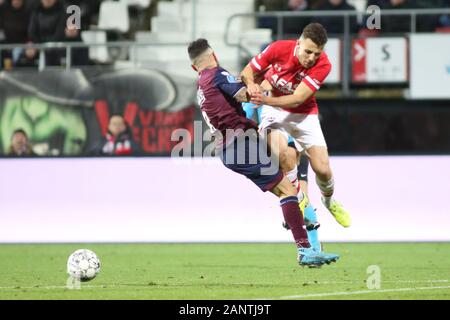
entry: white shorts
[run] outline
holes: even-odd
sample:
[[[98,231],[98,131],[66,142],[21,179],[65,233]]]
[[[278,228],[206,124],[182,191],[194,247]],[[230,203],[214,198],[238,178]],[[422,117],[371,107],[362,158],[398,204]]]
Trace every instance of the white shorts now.
[[[290,135],[294,140],[296,148],[300,152],[306,151],[313,146],[322,146],[327,147],[325,139],[322,132],[319,119],[317,114],[303,114],[291,113],[280,108],[275,108],[264,104],[261,111],[261,119],[259,127],[260,133],[264,135],[267,129],[278,129],[288,139]]]

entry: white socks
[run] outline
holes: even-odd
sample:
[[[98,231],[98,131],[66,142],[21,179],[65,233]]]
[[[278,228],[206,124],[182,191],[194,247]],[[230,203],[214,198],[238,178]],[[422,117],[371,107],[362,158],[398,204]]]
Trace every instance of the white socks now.
[[[323,198],[324,205],[328,207],[330,204],[334,190],[334,181],[333,176],[330,180],[323,182],[325,181],[321,181],[316,175],[316,182],[318,186],[321,191]]]
[[[298,173],[297,166],[294,169],[286,173],[286,176],[289,180],[294,186],[297,190],[298,192],[300,189],[299,182],[297,174]]]

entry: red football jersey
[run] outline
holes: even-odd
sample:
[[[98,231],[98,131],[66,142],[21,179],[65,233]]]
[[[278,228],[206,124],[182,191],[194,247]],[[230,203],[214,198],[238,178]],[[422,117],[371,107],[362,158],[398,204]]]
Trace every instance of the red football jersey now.
[[[293,94],[295,90],[302,81],[304,83],[315,92],[319,89],[331,70],[331,65],[325,52],[322,52],[319,58],[314,66],[308,69],[304,68],[300,63],[296,55],[298,47],[297,40],[280,40],[272,43],[261,53],[251,60],[250,65],[255,74],[264,74],[264,78],[271,84],[273,88],[272,93],[274,97]],[[313,114],[318,114],[318,106],[314,95],[300,105],[295,108],[285,110],[292,113]]]

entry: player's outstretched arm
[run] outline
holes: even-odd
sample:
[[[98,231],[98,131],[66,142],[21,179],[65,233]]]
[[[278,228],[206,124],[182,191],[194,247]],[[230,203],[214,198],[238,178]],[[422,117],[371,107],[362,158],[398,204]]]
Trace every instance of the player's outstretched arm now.
[[[262,93],[262,90],[260,85],[256,83],[255,82],[254,73],[252,69],[249,64],[243,69],[243,70],[240,75],[240,77],[242,81],[247,87],[247,91],[249,95],[252,95],[258,93]]]
[[[235,94],[234,99],[239,102],[249,102],[250,100],[250,96],[247,91],[247,88],[245,87],[243,87]]]
[[[311,97],[315,93],[312,89],[302,82],[296,89],[293,94],[279,97],[270,97],[266,96],[261,93],[252,94],[250,102],[259,105],[263,105],[263,104],[272,106],[276,107],[280,107],[288,109],[290,108],[294,108],[303,103]]]

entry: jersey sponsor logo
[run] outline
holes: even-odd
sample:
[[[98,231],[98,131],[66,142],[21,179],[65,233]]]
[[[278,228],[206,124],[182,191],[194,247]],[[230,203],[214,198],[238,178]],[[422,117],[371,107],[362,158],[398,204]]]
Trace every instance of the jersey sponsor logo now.
[[[296,78],[297,80],[302,81],[303,79],[306,75],[302,70],[301,72],[300,72],[296,74]]]
[[[230,83],[238,83],[238,80],[232,75],[225,71],[221,72],[221,74],[227,77],[227,81]]]
[[[282,68],[276,63],[274,66],[274,68],[277,72],[281,72],[282,70]]]
[[[298,84],[292,84],[292,82],[289,82],[284,79],[280,77],[276,74],[275,74],[271,76],[271,84],[277,88],[279,90],[284,93],[288,93],[289,94],[293,93],[298,86]]]

